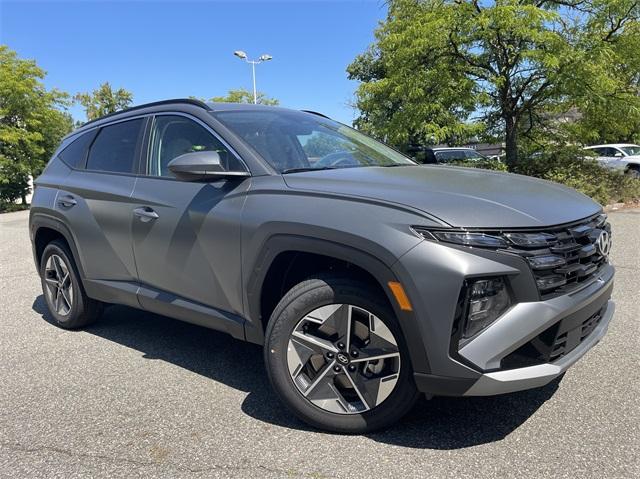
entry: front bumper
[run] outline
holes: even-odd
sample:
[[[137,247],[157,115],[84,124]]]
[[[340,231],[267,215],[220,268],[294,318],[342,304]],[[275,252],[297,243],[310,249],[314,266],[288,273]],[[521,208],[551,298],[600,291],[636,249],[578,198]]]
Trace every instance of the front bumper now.
[[[526,296],[527,291],[535,290],[535,285],[526,263],[519,264],[520,259],[498,254],[479,257],[467,251],[449,248],[426,241],[396,264],[396,274],[406,276],[417,320],[421,325],[423,343],[428,355],[428,365],[414,367],[415,382],[419,390],[431,395],[468,396],[482,396],[506,393],[543,386],[562,374],[605,336],[616,306],[610,299],[613,286],[614,267],[606,264],[594,279],[571,293],[544,301]],[[452,321],[442,319],[454,316],[455,297],[450,291],[457,292],[465,277],[507,274],[518,283],[520,294],[517,303],[490,326],[462,348],[454,353],[450,350]],[[597,325],[578,341],[577,345],[556,360],[506,369],[504,360],[551,327],[564,324],[578,325],[578,331],[583,321],[587,321],[595,314],[599,314]],[[437,270],[437,275],[424,275],[429,268]]]
[[[612,301],[608,301],[602,319],[594,331],[572,351],[555,362],[508,370],[485,373],[463,394],[467,396],[482,396],[508,393],[543,386],[562,374],[577,361],[590,349],[598,343],[606,333],[615,310],[615,305]]]

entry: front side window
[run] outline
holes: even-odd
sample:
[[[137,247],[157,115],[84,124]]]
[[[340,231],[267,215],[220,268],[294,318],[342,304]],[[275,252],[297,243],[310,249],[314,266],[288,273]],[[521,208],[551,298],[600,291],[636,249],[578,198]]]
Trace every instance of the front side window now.
[[[354,129],[328,119],[308,113],[284,110],[229,110],[211,113],[220,121],[248,144],[273,167],[282,174],[298,170],[382,166],[416,165],[413,161],[396,151]]]
[[[138,141],[142,128],[143,118],[121,122],[101,128],[94,142],[90,149],[87,161],[86,169],[99,171],[121,173],[133,173],[135,164]]]
[[[224,145],[224,144],[206,129],[195,121],[179,115],[162,115],[155,118],[154,126],[152,132],[148,168],[148,174],[153,176],[174,177],[168,166],[172,159],[187,153],[201,151],[216,151],[219,155],[223,168],[227,171],[244,171],[242,164]]]

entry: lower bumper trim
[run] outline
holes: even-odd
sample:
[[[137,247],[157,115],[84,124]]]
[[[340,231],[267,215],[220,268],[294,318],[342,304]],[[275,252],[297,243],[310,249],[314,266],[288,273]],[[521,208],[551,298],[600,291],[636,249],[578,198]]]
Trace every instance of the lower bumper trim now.
[[[600,322],[591,334],[577,347],[557,361],[533,366],[481,374],[476,378],[462,378],[439,376],[414,372],[414,377],[418,390],[427,394],[441,396],[487,396],[515,392],[544,386],[562,374],[583,356],[604,337],[615,310],[615,304],[609,300]]]
[[[485,396],[513,392],[543,386],[550,382],[563,373],[576,362],[590,349],[598,343],[606,333],[615,310],[615,303],[609,301],[600,323],[590,336],[583,341],[579,346],[556,362],[503,371],[499,371],[483,374],[463,395],[468,396]]]

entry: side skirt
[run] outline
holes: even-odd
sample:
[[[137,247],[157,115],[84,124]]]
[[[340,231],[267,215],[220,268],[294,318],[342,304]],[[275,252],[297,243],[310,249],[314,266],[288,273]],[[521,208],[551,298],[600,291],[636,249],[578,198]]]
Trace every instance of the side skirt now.
[[[244,325],[245,319],[237,315],[195,302],[168,292],[156,289],[150,286],[127,281],[85,280],[83,283],[88,296],[101,301],[114,304],[120,304],[144,310],[208,328],[228,333],[236,339],[245,340]]]

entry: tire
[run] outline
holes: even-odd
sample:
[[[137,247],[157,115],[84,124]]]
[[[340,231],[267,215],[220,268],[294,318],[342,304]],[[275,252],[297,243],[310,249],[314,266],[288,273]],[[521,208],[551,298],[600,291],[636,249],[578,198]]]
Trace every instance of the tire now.
[[[416,389],[407,348],[395,315],[380,293],[363,283],[339,276],[327,275],[308,279],[293,287],[281,300],[274,310],[267,327],[264,354],[267,371],[271,384],[279,397],[300,419],[317,428],[339,433],[361,434],[384,428],[398,421],[410,410],[419,395]],[[330,342],[345,337],[352,343],[332,352],[322,348],[331,346],[337,348],[338,342]],[[374,357],[373,350],[391,357],[367,362],[366,357]],[[340,336],[339,330],[345,333],[345,328],[339,324],[349,324],[346,335]],[[319,337],[322,342],[322,347],[315,347]],[[338,352],[344,350],[349,349],[341,358]],[[342,362],[346,356],[349,364]],[[311,338],[315,344],[308,344]]]
[[[640,166],[633,165],[633,166],[628,167],[627,172],[626,172],[629,177],[636,179],[640,179]]]
[[[43,292],[49,311],[58,326],[67,329],[76,329],[84,327],[96,321],[101,315],[104,307],[103,303],[87,297],[71,253],[67,245],[59,240],[54,240],[45,247],[42,255],[40,267],[40,274]]]

